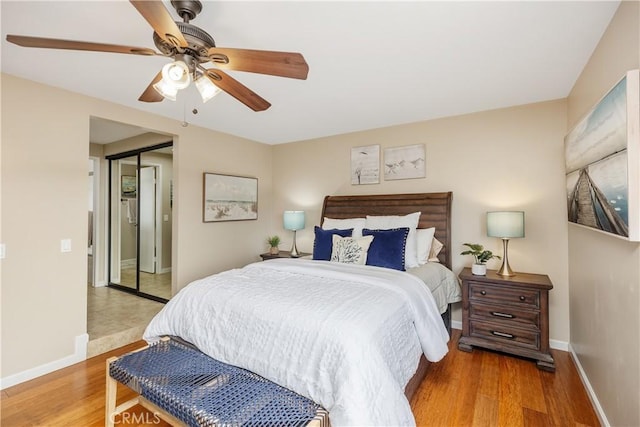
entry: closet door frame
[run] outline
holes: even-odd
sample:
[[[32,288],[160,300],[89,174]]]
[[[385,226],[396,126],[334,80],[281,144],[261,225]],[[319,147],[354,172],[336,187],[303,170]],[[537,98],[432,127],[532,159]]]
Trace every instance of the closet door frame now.
[[[141,155],[144,153],[173,146],[173,141],[156,145],[107,156],[105,158],[109,161],[108,194],[108,205],[107,209],[108,223],[108,228],[107,233],[108,239],[107,252],[108,256],[107,271],[107,286],[111,287],[115,289],[133,294],[149,299],[167,303],[167,299],[140,291],[140,227],[136,226],[136,273],[135,288],[129,287],[116,283],[112,283],[112,274],[113,270],[112,265],[113,260],[112,255],[112,240],[113,214],[113,202],[114,192],[120,193],[120,188],[114,188],[113,176],[114,172],[119,173],[119,169],[115,171],[113,162],[119,160],[136,156],[136,189],[138,196],[136,199],[137,211],[139,215],[140,209],[139,178],[142,165],[142,160]]]

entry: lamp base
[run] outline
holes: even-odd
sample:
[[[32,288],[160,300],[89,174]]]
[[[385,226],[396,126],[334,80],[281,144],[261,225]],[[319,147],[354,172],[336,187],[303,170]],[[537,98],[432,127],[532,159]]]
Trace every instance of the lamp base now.
[[[513,271],[508,264],[503,263],[499,270],[496,273],[496,274],[507,277],[511,277],[516,275]]]
[[[508,245],[509,239],[503,238],[503,260],[502,264],[500,268],[496,274],[507,277],[511,277],[516,275],[509,265],[508,258]]]
[[[294,229],[293,234],[293,242],[292,247],[290,253],[290,257],[295,258],[301,257],[300,256],[300,254],[297,248],[296,243],[296,232]]]

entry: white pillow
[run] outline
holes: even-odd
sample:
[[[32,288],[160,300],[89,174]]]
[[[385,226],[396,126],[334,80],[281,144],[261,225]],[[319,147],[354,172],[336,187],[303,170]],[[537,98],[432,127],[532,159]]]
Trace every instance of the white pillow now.
[[[434,237],[435,231],[435,227],[424,229],[416,229],[417,249],[417,256],[419,265],[422,265],[428,262],[432,244]]]
[[[365,226],[365,218],[334,219],[332,218],[324,217],[322,225],[322,229],[326,230],[333,229],[353,229],[352,237],[357,238],[362,237],[362,231]]]
[[[373,240],[374,236],[367,236],[358,238],[348,237],[344,237],[334,234],[333,237],[333,243],[331,261],[352,264],[357,264],[364,265],[366,262],[368,250],[370,245]]]
[[[431,262],[440,262],[438,255],[444,246],[439,240],[434,237],[432,242],[431,249],[429,255],[428,261]]]
[[[421,212],[415,212],[404,216],[399,216],[395,215],[391,216],[367,216],[365,226],[369,229],[390,229],[406,227],[410,228],[406,243],[405,260],[405,269],[414,268],[419,266],[417,254],[417,246],[416,231],[420,218]]]

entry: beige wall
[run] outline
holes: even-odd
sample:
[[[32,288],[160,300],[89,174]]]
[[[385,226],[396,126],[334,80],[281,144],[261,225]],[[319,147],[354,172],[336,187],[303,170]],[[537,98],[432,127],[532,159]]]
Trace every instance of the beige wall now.
[[[457,272],[472,262],[471,258],[459,256],[464,242],[478,242],[498,253],[502,253],[501,240],[486,237],[485,212],[496,209],[511,209],[524,210],[526,214],[526,237],[510,242],[510,264],[517,271],[548,274],[555,285],[550,297],[550,334],[552,339],[569,342],[566,204],[565,200],[563,138],[566,132],[566,101],[559,100],[542,103],[342,135],[315,140],[274,146],[274,222],[271,229],[285,237],[283,247],[291,244],[291,234],[282,229],[281,214],[284,209],[304,209],[307,214],[307,227],[298,234],[298,249],[311,252],[313,243],[313,226],[319,223],[323,198],[327,194],[354,194],[453,191],[452,232],[453,271]],[[350,183],[350,148],[378,143],[382,148],[415,144],[426,144],[426,178],[386,182],[381,178],[381,184],[356,186]],[[460,311],[456,308],[453,320],[460,320]],[[500,263],[492,261],[489,268],[498,268]]]
[[[571,344],[603,409],[610,424],[618,426],[640,426],[640,244],[626,241],[616,237],[571,224],[569,228],[569,280],[571,323]],[[640,2],[623,2],[568,97],[568,124],[570,129],[628,70],[640,67]]]
[[[86,333],[86,305],[87,269],[85,244],[87,237],[87,160],[89,156],[89,117],[94,116],[136,125],[174,136],[174,165],[173,254],[172,273],[174,286],[179,289],[192,279],[257,260],[259,253],[265,249],[263,241],[268,232],[272,170],[270,146],[193,126],[181,127],[180,122],[2,74],[1,182],[2,206],[1,241],[7,245],[7,258],[2,260],[1,281],[1,377],[5,379],[66,358],[73,354],[76,338]],[[259,220],[222,223],[202,223],[202,175],[206,171],[259,177]],[[72,253],[60,253],[60,241],[63,237],[72,239]]]

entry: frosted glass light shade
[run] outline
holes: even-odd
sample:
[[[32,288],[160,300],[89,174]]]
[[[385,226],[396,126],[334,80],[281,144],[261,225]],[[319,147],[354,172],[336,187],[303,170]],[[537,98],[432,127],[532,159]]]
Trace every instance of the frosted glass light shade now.
[[[487,212],[487,235],[490,237],[507,238],[521,238],[525,236],[524,223],[524,212],[520,211],[498,211],[494,212]]]
[[[163,80],[174,87],[179,90],[188,87],[191,82],[190,72],[188,67],[185,62],[177,60],[162,67],[162,72]]]
[[[177,91],[178,91],[175,87],[168,83],[163,79],[154,84],[153,88],[165,98],[175,102],[176,99]]]
[[[203,75],[195,80],[195,84],[201,96],[204,104],[205,103],[212,98],[222,91],[213,83],[212,83],[210,79]]]
[[[305,228],[305,215],[304,211],[285,211],[283,217],[283,221],[284,229],[293,231],[300,230]]]

